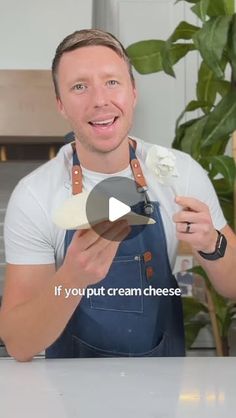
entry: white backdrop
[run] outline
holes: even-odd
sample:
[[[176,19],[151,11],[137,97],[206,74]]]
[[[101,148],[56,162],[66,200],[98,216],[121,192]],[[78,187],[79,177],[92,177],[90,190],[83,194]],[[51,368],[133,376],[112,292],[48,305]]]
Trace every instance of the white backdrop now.
[[[56,46],[65,36],[77,29],[89,28],[92,24],[92,0],[0,0],[0,69],[50,69]]]

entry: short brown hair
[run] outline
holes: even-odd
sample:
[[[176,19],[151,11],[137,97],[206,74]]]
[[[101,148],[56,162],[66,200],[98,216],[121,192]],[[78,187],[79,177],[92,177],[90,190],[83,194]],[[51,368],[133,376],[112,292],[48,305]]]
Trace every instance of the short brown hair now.
[[[88,46],[104,46],[108,47],[116,52],[127,63],[130,76],[132,82],[134,85],[134,78],[132,70],[132,66],[130,62],[129,58],[123,46],[116,37],[108,32],[102,30],[96,29],[85,29],[78,31],[76,31],[64,38],[62,42],[58,45],[52,64],[52,76],[56,95],[59,99],[60,95],[57,79],[57,73],[60,60],[63,54],[70,51],[80,48]]]

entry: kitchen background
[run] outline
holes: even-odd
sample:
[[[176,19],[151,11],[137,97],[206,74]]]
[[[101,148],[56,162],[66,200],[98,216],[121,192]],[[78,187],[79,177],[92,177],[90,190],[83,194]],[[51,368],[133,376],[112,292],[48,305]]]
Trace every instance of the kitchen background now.
[[[4,268],[3,224],[6,206],[11,192],[18,180],[47,159],[53,157],[63,142],[63,137],[70,129],[57,113],[50,73],[51,62],[57,45],[67,35],[75,30],[93,27],[105,29],[117,36],[126,47],[136,41],[153,38],[166,39],[181,20],[187,20],[195,24],[195,19],[186,2],[175,4],[175,0],[42,0],[38,2],[30,0],[7,0],[0,0],[0,69],[0,243],[0,295],[2,295]],[[175,122],[181,111],[194,95],[195,83],[194,75],[198,65],[198,57],[190,53],[185,61],[178,64],[176,68],[176,80],[161,73],[142,76],[134,71],[139,93],[139,101],[137,106],[132,134],[154,143],[170,146],[173,138]],[[211,347],[213,343],[209,331],[205,330],[197,345]]]

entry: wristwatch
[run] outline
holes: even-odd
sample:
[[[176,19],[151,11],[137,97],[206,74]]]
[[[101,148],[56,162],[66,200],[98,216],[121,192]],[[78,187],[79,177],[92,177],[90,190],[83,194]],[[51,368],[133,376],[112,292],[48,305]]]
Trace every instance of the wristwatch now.
[[[218,234],[218,236],[216,244],[215,251],[210,253],[207,253],[200,251],[197,252],[205,259],[210,260],[216,260],[220,258],[224,257],[225,252],[227,245],[227,241],[225,237],[220,231],[216,230],[216,231]]]

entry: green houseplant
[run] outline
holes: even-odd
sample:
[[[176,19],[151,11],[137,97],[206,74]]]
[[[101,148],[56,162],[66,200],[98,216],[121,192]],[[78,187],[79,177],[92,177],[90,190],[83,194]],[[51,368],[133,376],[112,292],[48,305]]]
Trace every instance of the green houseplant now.
[[[207,170],[216,190],[226,217],[230,225],[233,226],[233,191],[235,175],[235,165],[232,158],[224,154],[227,145],[231,137],[232,132],[236,129],[236,15],[234,11],[234,0],[176,0],[194,4],[191,9],[199,18],[201,25],[195,26],[184,21],[179,24],[167,40],[147,40],[134,43],[127,48],[127,52],[135,69],[142,74],[164,71],[171,76],[174,76],[173,66],[190,52],[195,51],[201,55],[202,61],[199,68],[196,89],[196,97],[186,107],[177,120],[176,125],[175,137],[172,142],[173,147],[184,151],[190,154]],[[184,114],[198,109],[202,111],[201,116],[191,119],[181,124]],[[229,68],[231,73],[231,80],[226,79]]]
[[[209,324],[211,325],[216,346],[216,351],[217,355],[229,356],[229,345],[228,336],[230,327],[233,319],[236,313],[236,303],[226,299],[216,292],[203,269],[199,266],[196,266],[189,270],[196,274],[203,277],[206,288],[206,302],[204,303],[192,298],[183,298],[184,323],[186,338],[186,347],[190,348],[196,338],[197,335],[201,328]],[[201,313],[209,314],[207,315],[201,315]]]
[[[175,2],[184,1],[189,4],[193,13],[198,17],[199,25],[193,25],[185,21],[181,21],[167,40],[154,39],[137,42],[127,47],[127,52],[134,67],[140,74],[148,74],[163,71],[174,78],[174,65],[190,53],[200,54],[201,60],[199,67],[196,88],[196,96],[183,110],[176,122],[175,133],[172,144],[173,147],[188,153],[206,169],[216,191],[226,218],[229,224],[233,227],[234,221],[234,203],[235,161],[229,156],[224,153],[233,133],[236,129],[236,17],[234,0],[179,0]],[[210,293],[215,309],[215,314],[221,339],[222,348],[227,345],[227,334],[234,312],[235,305],[218,295],[211,286],[204,271],[199,267],[198,273],[205,278],[207,288]],[[186,326],[189,330],[189,346],[203,323],[194,323],[191,318],[198,310],[209,311],[209,307],[191,302],[185,303]],[[200,116],[183,122],[185,113],[200,110]]]

